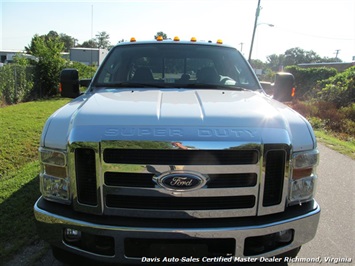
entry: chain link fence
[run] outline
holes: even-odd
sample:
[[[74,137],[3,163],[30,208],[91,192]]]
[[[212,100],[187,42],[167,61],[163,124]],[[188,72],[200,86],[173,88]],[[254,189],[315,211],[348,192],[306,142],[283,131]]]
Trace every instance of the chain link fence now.
[[[0,105],[15,104],[19,102],[25,101],[36,97],[38,93],[34,89],[34,78],[35,66],[26,66],[15,64],[9,64],[4,66],[0,67]]]

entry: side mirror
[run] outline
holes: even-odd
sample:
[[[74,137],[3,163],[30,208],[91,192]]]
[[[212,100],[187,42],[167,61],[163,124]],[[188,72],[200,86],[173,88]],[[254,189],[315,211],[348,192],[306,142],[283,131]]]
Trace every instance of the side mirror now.
[[[279,101],[284,102],[291,101],[293,98],[295,94],[295,89],[294,84],[295,86],[295,80],[294,76],[290,73],[284,72],[280,72],[276,74],[275,79],[273,86],[274,87],[273,98]]]
[[[80,95],[79,86],[79,79],[78,72],[76,69],[68,68],[63,70],[62,69],[60,76],[60,92],[62,97],[75,98],[79,96]]]

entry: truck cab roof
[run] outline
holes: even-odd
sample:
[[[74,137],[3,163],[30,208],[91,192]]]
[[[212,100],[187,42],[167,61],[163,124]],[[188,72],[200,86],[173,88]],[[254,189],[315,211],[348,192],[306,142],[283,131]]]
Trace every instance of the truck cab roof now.
[[[189,40],[180,40],[180,38],[175,36],[172,40],[171,38],[167,39],[143,40],[137,40],[133,37],[128,41],[121,42],[116,45],[117,46],[123,45],[148,44],[152,44],[161,43],[159,44],[173,43],[178,44],[176,43],[184,44],[199,45],[220,46],[234,48],[233,46],[226,44],[225,45],[221,39],[215,40],[217,41],[207,40],[209,41],[201,40],[197,40],[197,39],[193,37]]]

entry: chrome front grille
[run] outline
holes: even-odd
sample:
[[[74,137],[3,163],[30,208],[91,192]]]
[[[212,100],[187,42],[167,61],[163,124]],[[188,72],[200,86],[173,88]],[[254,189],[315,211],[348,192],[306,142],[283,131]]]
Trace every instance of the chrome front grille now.
[[[261,144],[218,143],[215,149],[205,149],[210,143],[185,143],[187,150],[178,149],[169,142],[119,141],[105,141],[94,147],[85,147],[84,143],[73,145],[73,153],[75,164],[75,178],[74,208],[79,211],[100,214],[135,217],[188,218],[207,218],[252,216],[284,211],[287,184],[286,180],[287,160],[289,152],[283,145],[273,145],[266,148]],[[179,191],[169,190],[156,183],[156,178],[165,173],[197,172],[207,179],[203,187],[193,191]]]

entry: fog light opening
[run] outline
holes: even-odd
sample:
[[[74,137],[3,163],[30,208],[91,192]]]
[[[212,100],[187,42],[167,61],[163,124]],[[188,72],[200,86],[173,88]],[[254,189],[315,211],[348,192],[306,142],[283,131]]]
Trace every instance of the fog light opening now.
[[[257,236],[245,238],[244,253],[245,256],[254,256],[269,252],[288,245],[293,241],[294,233],[294,229],[285,230],[266,235]]]
[[[70,243],[77,242],[81,240],[81,231],[75,229],[67,228],[64,231],[64,239],[65,241]]]
[[[281,231],[277,233],[276,232],[275,240],[280,243],[289,243],[291,242],[293,238],[293,234],[294,230],[290,229],[288,230]]]

